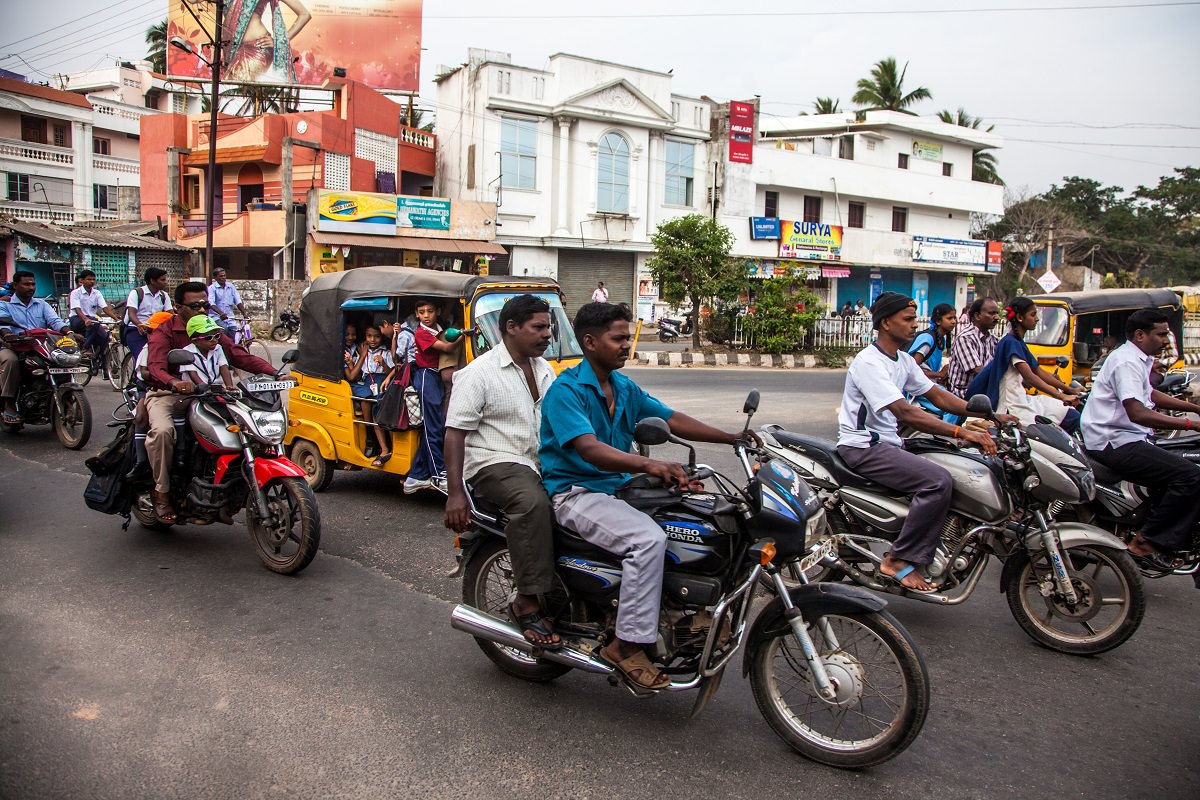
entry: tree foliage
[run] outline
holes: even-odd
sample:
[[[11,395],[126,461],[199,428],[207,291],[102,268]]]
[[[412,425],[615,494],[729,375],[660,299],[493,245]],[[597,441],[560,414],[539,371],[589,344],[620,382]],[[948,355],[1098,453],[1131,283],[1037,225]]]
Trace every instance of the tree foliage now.
[[[972,180],[1005,186],[997,171],[998,165],[994,154],[985,149],[973,149]],[[936,115],[942,122],[976,130],[983,130],[990,133],[994,128],[994,124],[982,129],[983,118],[969,115],[961,105],[955,113],[944,109]]]
[[[759,282],[756,286],[753,311],[747,314],[744,323],[745,332],[753,337],[758,347],[769,353],[782,353],[793,352],[802,346],[806,333],[813,327],[823,311],[817,295],[808,290],[804,279],[797,275],[778,277]]]
[[[829,97],[817,97],[813,104],[814,113],[819,115],[824,114],[833,114],[840,113],[840,99]]]
[[[731,300],[737,297],[746,284],[745,267],[728,256],[735,238],[728,228],[703,215],[693,214],[661,222],[651,237],[655,252],[646,262],[659,287],[660,295],[665,301],[677,305],[688,299],[692,304],[693,314],[698,314],[701,307],[715,300]],[[693,346],[700,347],[700,326],[693,323]]]
[[[859,79],[856,85],[857,89],[851,100],[863,110],[889,110],[916,115],[908,107],[919,101],[933,99],[929,88],[919,87],[906,93],[903,85],[906,75],[908,62],[899,71],[895,59],[890,57],[877,62],[872,68],[870,77]]]
[[[152,70],[161,74],[166,74],[167,40],[168,21],[164,20],[147,28],[144,35],[144,41],[148,48],[146,58],[151,64]]]

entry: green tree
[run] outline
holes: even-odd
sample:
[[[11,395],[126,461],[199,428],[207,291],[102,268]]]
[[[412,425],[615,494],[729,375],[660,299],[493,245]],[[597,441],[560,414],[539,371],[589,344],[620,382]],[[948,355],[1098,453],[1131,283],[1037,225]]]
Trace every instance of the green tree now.
[[[857,89],[851,100],[863,110],[889,110],[916,115],[908,107],[919,101],[932,99],[932,93],[925,87],[919,87],[905,94],[903,85],[907,69],[907,62],[902,70],[897,71],[897,64],[894,58],[889,57],[877,62],[872,68],[870,78],[859,79],[856,85]]]
[[[817,97],[813,104],[814,113],[819,115],[822,114],[833,114],[840,113],[840,99],[828,97]]]
[[[703,215],[693,214],[661,222],[651,238],[655,251],[646,263],[659,287],[661,297],[669,303],[679,304],[688,299],[692,303],[693,325],[693,347],[700,348],[699,312],[703,304],[717,299],[734,300],[746,282],[744,266],[729,257],[734,238],[728,228]]]
[[[801,276],[793,274],[785,277],[777,277],[759,282],[755,292],[753,311],[747,314],[744,323],[746,333],[752,336],[758,347],[766,352],[775,354],[795,351],[802,346],[806,333],[811,329],[823,311],[818,297],[808,289],[805,281]]]
[[[162,74],[166,73],[167,37],[168,21],[164,20],[147,28],[144,35],[144,40],[148,48],[146,58],[151,64],[153,70]]]
[[[973,164],[972,177],[974,181],[985,182],[1003,186],[1004,182],[997,173],[998,164],[994,154],[985,149],[974,149],[973,154]],[[974,117],[967,113],[963,107],[959,107],[955,113],[945,109],[936,114],[940,120],[946,123],[988,132],[994,130],[994,125],[990,125],[986,128],[982,128],[983,118]]]

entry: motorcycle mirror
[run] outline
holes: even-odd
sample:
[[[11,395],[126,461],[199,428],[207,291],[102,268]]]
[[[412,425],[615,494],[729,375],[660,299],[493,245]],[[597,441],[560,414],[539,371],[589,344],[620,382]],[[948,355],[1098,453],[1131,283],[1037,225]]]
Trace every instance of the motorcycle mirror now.
[[[194,354],[182,349],[174,349],[169,352],[167,361],[170,366],[179,366],[190,365],[194,363]]]
[[[760,401],[760,392],[756,389],[752,389],[747,396],[743,409],[743,413],[748,414],[755,414],[758,408]]]
[[[991,419],[994,415],[994,411],[989,397],[982,394],[977,394],[968,399],[967,406],[967,410],[971,415]]]
[[[298,360],[298,349],[292,348],[286,351],[282,356],[281,361],[282,364],[291,364]]]
[[[639,445],[650,446],[660,445],[669,441],[671,437],[670,429],[666,421],[657,417],[648,417],[637,423],[634,433],[635,440]]]

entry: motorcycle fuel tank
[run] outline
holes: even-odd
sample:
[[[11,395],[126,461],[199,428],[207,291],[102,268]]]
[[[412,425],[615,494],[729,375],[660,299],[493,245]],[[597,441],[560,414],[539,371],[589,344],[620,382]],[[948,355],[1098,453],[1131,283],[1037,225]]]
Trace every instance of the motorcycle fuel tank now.
[[[238,435],[225,429],[230,423],[223,419],[215,412],[205,406],[204,402],[197,400],[191,404],[188,413],[188,420],[192,433],[211,451],[227,450],[240,451],[242,447]]]
[[[977,458],[957,451],[921,453],[920,456],[946,469],[953,479],[953,491],[950,509],[969,518],[989,522],[998,522],[1008,517],[1011,512],[1010,500],[998,477],[988,464]]]
[[[712,523],[697,516],[672,511],[658,513],[653,517],[667,535],[667,569],[689,572],[712,574],[725,568],[731,556],[731,538],[717,529]]]

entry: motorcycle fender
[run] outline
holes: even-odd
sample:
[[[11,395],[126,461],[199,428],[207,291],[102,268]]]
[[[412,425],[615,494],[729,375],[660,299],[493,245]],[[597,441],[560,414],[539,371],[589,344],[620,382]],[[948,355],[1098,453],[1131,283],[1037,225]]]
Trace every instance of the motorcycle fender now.
[[[1078,545],[1091,544],[1123,551],[1126,550],[1126,544],[1115,535],[1099,527],[1077,522],[1065,521],[1056,523],[1062,547],[1065,550]],[[1010,582],[1014,578],[1019,566],[1017,558],[1008,558],[1005,562],[1000,581],[1000,592],[1005,592]],[[1033,553],[1043,549],[1039,531],[1033,531],[1025,537],[1025,547]]]
[[[260,488],[265,486],[268,482],[277,478],[288,477],[306,477],[302,469],[285,457],[277,458],[259,458],[254,461],[254,469],[256,482]],[[232,462],[242,456],[229,454],[218,457],[213,483],[218,484],[222,483]]]
[[[460,552],[456,554],[457,566],[455,570],[447,575],[448,578],[456,578],[461,576],[476,551],[493,535],[497,535],[492,531],[473,527],[467,531],[458,535],[457,541],[461,548]]]
[[[789,593],[794,605],[809,620],[830,613],[876,612],[886,608],[886,600],[861,588],[839,583],[812,583],[792,588]],[[781,599],[775,597],[759,613],[747,637],[747,650],[743,660],[743,674],[748,675],[753,656],[768,636],[790,628]]]

